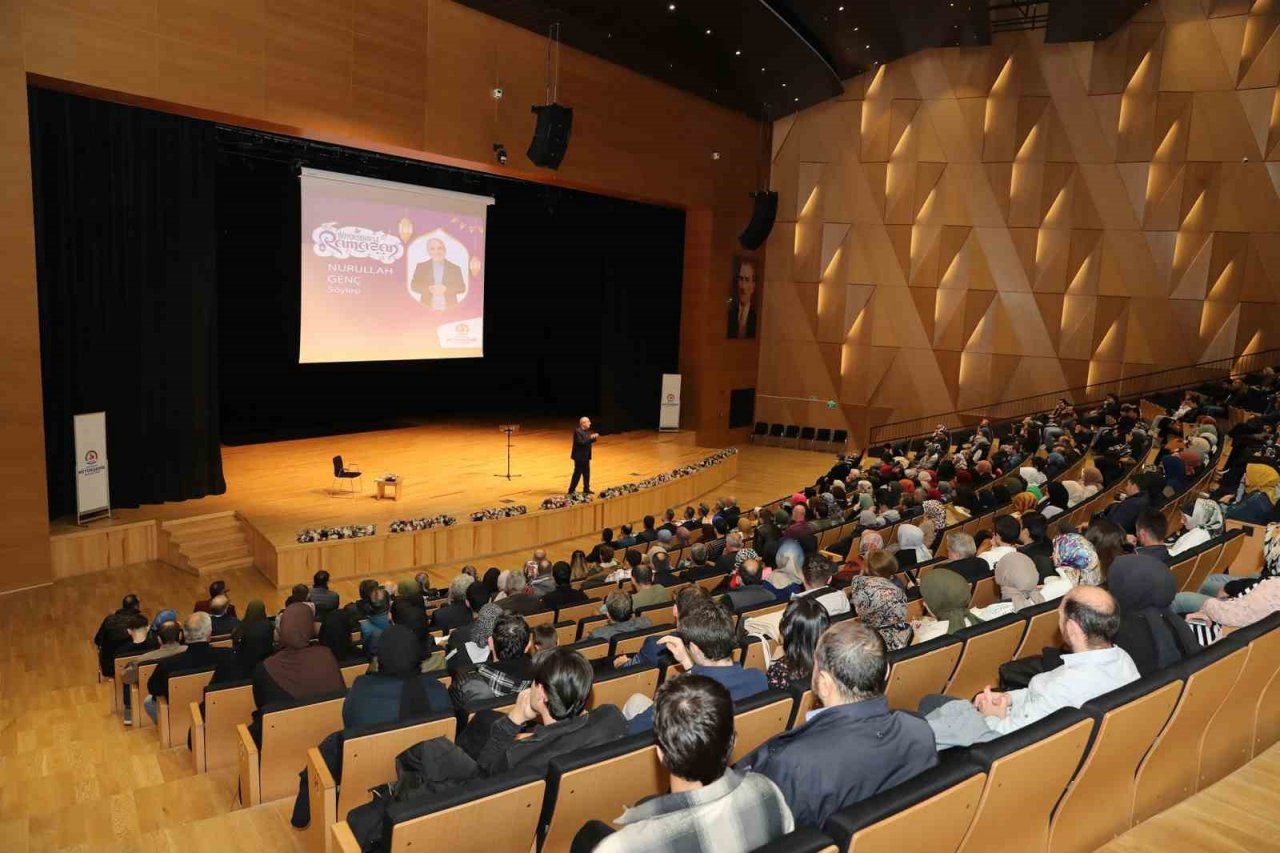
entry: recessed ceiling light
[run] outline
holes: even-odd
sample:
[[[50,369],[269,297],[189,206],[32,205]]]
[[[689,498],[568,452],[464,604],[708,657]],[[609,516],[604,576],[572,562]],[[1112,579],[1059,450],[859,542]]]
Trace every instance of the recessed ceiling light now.
[[[845,7],[842,5],[843,6],[839,6],[838,9],[839,12],[843,12]]]
[[[787,84],[785,82],[781,84],[783,88],[786,88]]]
[[[676,4],[671,2],[668,6],[668,10],[671,11],[675,11],[676,9]]]
[[[706,35],[711,35],[712,33],[712,31],[709,27],[705,32]]]
[[[793,99],[795,100],[793,101],[798,102],[799,100],[799,98],[797,97]]]
[[[853,29],[854,32],[858,32],[860,28],[859,26],[855,26]]]
[[[743,52],[739,49],[735,51],[735,56],[740,56],[742,53]]]

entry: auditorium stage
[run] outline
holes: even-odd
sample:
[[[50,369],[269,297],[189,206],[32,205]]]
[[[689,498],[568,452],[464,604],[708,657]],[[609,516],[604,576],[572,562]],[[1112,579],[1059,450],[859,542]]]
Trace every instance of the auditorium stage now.
[[[601,525],[631,521],[669,506],[732,492],[744,506],[772,499],[826,471],[831,461],[827,454],[771,448],[744,447],[742,453],[685,478],[610,500],[559,510],[539,511],[542,499],[565,491],[573,468],[569,456],[573,420],[525,422],[512,444],[512,481],[495,475],[506,472],[506,443],[495,422],[438,422],[396,429],[222,448],[227,493],[195,500],[115,511],[115,517],[81,529],[64,520],[51,524],[55,576],[62,577],[156,558],[196,574],[245,568],[229,550],[230,559],[188,560],[177,550],[185,531],[240,524],[253,565],[279,587],[301,580],[320,567],[339,577],[356,572],[394,573],[412,567],[456,567],[461,560],[522,552],[541,543],[592,541]],[[723,448],[697,446],[692,432],[635,431],[600,437],[592,464],[594,490],[642,480],[701,460]],[[295,541],[300,529],[354,524],[376,524],[376,537],[301,545]],[[362,469],[364,484],[353,496],[333,493],[332,457],[339,454]],[[457,517],[456,527],[388,535],[390,521],[433,516],[443,513]],[[469,521],[471,511],[514,504],[527,505],[529,516],[475,523]],[[374,478],[389,472],[402,477],[400,499],[375,500]],[[742,462],[751,474],[739,477]]]

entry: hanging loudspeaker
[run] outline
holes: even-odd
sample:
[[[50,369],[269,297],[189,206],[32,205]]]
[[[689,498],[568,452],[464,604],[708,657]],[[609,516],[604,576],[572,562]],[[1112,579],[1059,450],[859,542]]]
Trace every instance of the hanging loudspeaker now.
[[[554,103],[530,108],[537,118],[534,136],[527,153],[528,157],[535,165],[552,169],[558,169],[565,155],[569,142],[573,116],[573,109]]]
[[[750,222],[739,236],[739,242],[744,249],[754,250],[760,247],[764,243],[771,231],[777,214],[778,198],[778,193],[774,191],[761,191],[750,194],[754,200],[754,207],[752,217]]]

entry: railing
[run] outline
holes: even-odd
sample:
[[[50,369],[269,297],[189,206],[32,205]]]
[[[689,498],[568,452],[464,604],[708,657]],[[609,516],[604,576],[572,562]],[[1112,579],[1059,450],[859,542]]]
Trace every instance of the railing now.
[[[994,424],[1052,410],[1061,397],[1078,406],[1100,402],[1107,394],[1113,394],[1122,399],[1220,380],[1233,376],[1256,372],[1266,367],[1280,366],[1280,348],[1262,351],[1143,374],[1021,398],[875,426],[870,431],[870,446],[930,435],[938,424],[943,424],[952,430],[975,426],[984,418]]]

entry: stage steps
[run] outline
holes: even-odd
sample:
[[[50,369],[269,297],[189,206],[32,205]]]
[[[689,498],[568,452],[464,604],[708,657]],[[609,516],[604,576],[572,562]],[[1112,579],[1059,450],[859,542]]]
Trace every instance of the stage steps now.
[[[163,560],[178,568],[196,575],[211,575],[253,567],[252,551],[242,523],[234,511],[190,518],[162,522],[160,526],[160,555]]]

